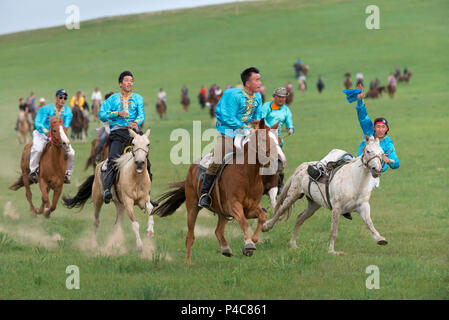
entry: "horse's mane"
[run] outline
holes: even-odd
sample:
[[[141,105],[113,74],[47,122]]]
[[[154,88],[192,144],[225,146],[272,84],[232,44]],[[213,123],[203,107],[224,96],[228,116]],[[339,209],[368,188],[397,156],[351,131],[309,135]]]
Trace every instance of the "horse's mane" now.
[[[116,159],[114,164],[114,168],[120,170],[118,171],[123,171],[124,168],[129,162],[133,157],[132,153],[130,152],[126,152],[126,153],[122,155],[118,158]]]

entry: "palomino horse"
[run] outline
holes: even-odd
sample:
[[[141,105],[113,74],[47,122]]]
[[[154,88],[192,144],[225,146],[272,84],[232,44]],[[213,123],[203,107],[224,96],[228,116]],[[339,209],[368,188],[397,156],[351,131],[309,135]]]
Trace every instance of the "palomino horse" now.
[[[353,160],[339,169],[335,174],[329,185],[329,203],[324,198],[326,193],[322,183],[319,188],[316,183],[312,183],[309,189],[309,182],[310,178],[307,172],[308,165],[314,162],[306,162],[301,164],[287,182],[279,198],[275,211],[275,216],[264,224],[263,231],[267,231],[271,229],[279,218],[287,211],[289,217],[294,203],[299,199],[306,195],[308,202],[308,207],[298,216],[290,242],[291,248],[297,248],[296,241],[298,230],[305,220],[309,218],[321,207],[325,207],[332,210],[332,220],[330,240],[329,253],[338,255],[343,253],[334,251],[334,243],[337,236],[338,223],[340,215],[346,213],[354,211],[360,213],[375,242],[380,245],[387,245],[387,240],[378,233],[373,224],[370,217],[370,208],[369,201],[373,185],[370,181],[372,177],[378,178],[382,170],[382,161],[383,151],[379,144],[379,139],[366,136],[365,138],[367,143],[361,156]]]
[[[85,137],[86,139],[88,135],[89,119],[83,113],[79,107],[79,106],[75,105],[72,110],[73,118],[72,117],[71,128],[71,138],[74,139],[84,140]]]
[[[30,152],[32,143],[27,144],[22,152],[21,163],[21,169],[22,173],[19,179],[8,189],[17,190],[25,185],[27,199],[30,205],[30,210],[32,215],[45,213],[44,214],[48,219],[50,215],[56,208],[57,203],[61,194],[64,182],[66,170],[66,153],[69,152],[70,142],[66,134],[66,129],[63,125],[63,118],[56,116],[51,119],[50,126],[50,140],[47,144],[41,156],[39,170],[39,184],[42,195],[42,203],[40,208],[37,212],[32,201],[32,195],[30,187],[30,182],[28,176],[30,172],[29,166]],[[51,207],[49,200],[49,192],[51,188],[54,192]]]
[[[153,207],[150,201],[150,197],[151,181],[147,169],[147,156],[149,152],[150,144],[149,138],[150,130],[149,128],[145,134],[140,135],[130,129],[129,131],[133,139],[132,141],[131,152],[127,152],[115,161],[119,172],[119,180],[113,188],[113,200],[116,207],[116,220],[114,228],[115,232],[119,232],[120,224],[125,210],[131,221],[132,228],[136,236],[137,251],[142,251],[143,245],[139,231],[139,224],[134,213],[134,205],[138,205],[141,209],[145,209],[149,215],[148,226],[146,233],[149,237],[154,235],[154,219],[151,214]],[[72,198],[63,196],[64,205],[69,208],[82,207],[89,198],[92,197],[94,209],[94,231],[96,236],[100,221],[99,218],[101,208],[103,204],[103,196],[104,190],[100,172],[103,162],[98,164],[95,170],[95,174],[87,178],[85,182],[80,186],[77,194]]]
[[[28,139],[28,133],[30,132],[29,128],[29,124],[26,113],[24,111],[20,111],[19,113],[18,120],[18,140],[20,144],[26,144]]]
[[[166,113],[167,107],[165,102],[164,102],[160,99],[158,99],[156,105],[156,111],[157,111],[159,115],[161,120]]]
[[[188,106],[189,108],[190,101],[188,97],[188,96],[183,93],[181,93],[181,103],[183,107],[183,108],[184,111],[188,111]]]
[[[215,233],[221,247],[221,253],[226,256],[232,256],[232,251],[224,236],[225,227],[228,220],[236,219],[244,233],[244,241],[243,254],[250,257],[256,248],[255,244],[258,240],[263,224],[266,220],[266,214],[259,205],[264,190],[260,171],[263,165],[267,166],[274,162],[277,164],[278,155],[282,157],[285,165],[285,158],[279,145],[276,132],[277,123],[271,131],[262,118],[261,122],[255,122],[256,128],[249,136],[246,144],[242,147],[243,157],[239,158],[242,154],[234,155],[233,162],[225,167],[219,180],[211,190],[212,204],[213,211],[218,213],[218,222]],[[175,189],[162,195],[159,201],[164,201],[153,212],[163,217],[173,214],[185,201],[187,212],[187,225],[188,229],[186,237],[186,263],[191,264],[191,249],[195,239],[194,229],[198,213],[201,209],[198,205],[202,181],[198,181],[197,175],[198,167],[194,162],[189,168],[186,180],[170,185]],[[258,218],[258,225],[252,237],[248,228],[248,219]],[[266,163],[262,164],[258,158],[265,157]]]
[[[100,137],[98,137],[92,141],[91,146],[91,150],[90,155],[86,162],[84,170],[85,172],[88,168],[88,167],[92,165],[94,170],[94,172],[97,164],[97,147],[99,143],[100,139]],[[100,152],[99,159],[100,162],[106,160],[108,156],[109,150],[109,140],[107,137],[106,140]]]
[[[100,121],[99,116],[99,112],[101,105],[100,101],[98,100],[94,100],[92,107],[92,113],[96,122],[99,121]]]

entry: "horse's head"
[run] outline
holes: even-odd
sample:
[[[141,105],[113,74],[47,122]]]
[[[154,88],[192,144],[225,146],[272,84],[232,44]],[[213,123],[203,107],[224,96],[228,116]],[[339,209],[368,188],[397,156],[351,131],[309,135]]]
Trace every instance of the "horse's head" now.
[[[65,152],[68,152],[69,150],[70,145],[70,141],[67,136],[67,130],[64,126],[62,117],[58,116],[54,116],[50,121],[50,141],[54,144],[63,148]]]
[[[270,164],[277,163],[278,159],[281,160],[283,166],[285,167],[286,162],[286,158],[280,146],[280,138],[277,133],[278,126],[280,121],[270,128],[269,126],[265,124],[265,120],[263,119],[261,120],[252,122],[255,128],[254,134],[256,138],[257,154],[257,158],[261,164],[265,167],[271,166]]]
[[[149,134],[151,133],[149,128],[145,133],[141,135],[130,129],[129,130],[130,134],[133,139],[132,142],[132,152],[134,159],[136,167],[136,172],[140,174],[146,170],[146,158],[149,152],[150,146]]]
[[[376,178],[381,174],[382,170],[383,158],[384,152],[380,146],[380,142],[378,138],[370,137],[367,134],[365,137],[366,144],[363,150],[362,158],[362,162],[370,171],[373,177]]]

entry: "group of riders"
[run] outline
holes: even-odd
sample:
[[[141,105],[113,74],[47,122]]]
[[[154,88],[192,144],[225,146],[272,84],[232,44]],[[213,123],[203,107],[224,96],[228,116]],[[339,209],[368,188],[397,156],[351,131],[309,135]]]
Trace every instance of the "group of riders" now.
[[[265,123],[271,127],[279,122],[277,131],[282,148],[284,144],[281,135],[282,129],[285,125],[288,136],[295,132],[291,111],[285,102],[289,92],[285,87],[277,88],[273,93],[273,100],[263,104],[260,92],[262,85],[260,72],[257,68],[251,67],[244,70],[240,75],[242,83],[241,88],[230,88],[224,91],[215,109],[215,114],[217,119],[216,126],[218,132],[211,162],[204,176],[198,206],[209,208],[211,204],[210,191],[219,168],[225,154],[232,151],[236,135],[247,136],[254,130],[254,120],[265,119]],[[107,165],[107,173],[104,180],[104,191],[103,198],[105,203],[109,203],[112,198],[111,190],[117,175],[117,170],[113,161],[122,155],[126,147],[131,144],[132,140],[129,128],[141,134],[141,129],[145,119],[144,102],[142,96],[137,93],[133,92],[134,76],[130,71],[124,71],[117,77],[121,92],[108,94],[102,102],[98,113],[100,120],[106,124],[104,132],[100,136],[103,144],[108,135],[109,149]],[[50,119],[55,116],[59,116],[63,119],[64,127],[69,128],[73,116],[72,111],[66,104],[68,94],[63,88],[56,92],[55,103],[44,105],[37,112],[34,124],[33,140],[29,165],[30,169],[30,181],[37,182],[39,171],[39,161],[45,146],[50,138]],[[357,101],[356,108],[359,123],[364,134],[380,139],[380,145],[384,152],[383,161],[383,172],[389,167],[395,169],[399,167],[399,161],[397,157],[393,142],[388,135],[389,125],[388,120],[382,117],[376,118],[373,123],[368,115],[364,98],[363,88],[360,84],[357,89],[344,90],[348,103]],[[69,183],[73,170],[75,152],[71,146],[67,156],[67,167],[65,183]],[[318,179],[325,169],[319,162],[309,167],[308,172],[313,179]],[[152,181],[151,165],[147,155],[147,170]],[[79,93],[71,99],[76,103],[82,103]],[[358,150],[358,155],[361,156],[365,143],[364,139]],[[278,172],[282,183],[283,173],[281,168]],[[166,98],[160,90],[160,99]]]

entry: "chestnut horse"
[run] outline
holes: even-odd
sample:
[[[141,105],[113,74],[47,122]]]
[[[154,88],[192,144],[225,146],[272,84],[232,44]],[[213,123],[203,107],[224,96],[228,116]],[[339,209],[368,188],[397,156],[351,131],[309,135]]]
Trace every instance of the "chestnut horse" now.
[[[25,111],[21,111],[19,112],[18,121],[18,127],[17,125],[18,131],[18,138],[19,144],[26,144],[28,139],[28,133],[31,131],[29,130],[30,126]]]
[[[100,163],[101,162],[107,159],[109,151],[109,140],[107,137],[100,152],[99,159],[98,160],[97,158],[97,147],[99,143],[100,139],[100,137],[98,137],[92,141],[91,146],[91,150],[90,155],[86,162],[84,170],[85,172],[88,168],[88,167],[92,165],[94,170],[95,170],[97,163],[97,159]]]
[[[15,191],[25,185],[27,199],[30,205],[30,211],[33,216],[37,213],[40,214],[44,213],[45,217],[49,218],[51,213],[55,210],[58,201],[61,194],[64,182],[66,170],[66,153],[69,152],[70,143],[66,133],[67,129],[63,126],[63,119],[59,116],[54,116],[50,122],[50,140],[47,144],[41,156],[39,169],[39,184],[42,195],[42,203],[40,208],[37,212],[32,201],[32,195],[30,187],[30,182],[28,176],[30,172],[29,166],[30,152],[32,143],[28,143],[23,150],[21,158],[21,169],[22,173],[18,180],[8,188]],[[51,207],[49,200],[49,192],[51,188],[53,191],[53,197]]]
[[[248,136],[247,141],[239,152],[243,152],[243,158],[238,152],[233,158],[233,162],[224,168],[220,179],[213,187],[210,193],[212,199],[211,210],[218,214],[218,222],[215,233],[221,247],[221,253],[226,256],[232,256],[232,251],[223,235],[227,221],[234,219],[238,222],[244,233],[244,241],[243,254],[250,257],[256,248],[255,244],[258,240],[263,225],[266,220],[266,214],[259,205],[264,189],[260,172],[261,169],[277,162],[280,155],[285,165],[285,158],[279,145],[276,132],[278,123],[272,129],[268,127],[263,120],[254,122],[256,129]],[[194,162],[190,167],[185,181],[174,183],[170,186],[175,189],[162,195],[158,201],[164,201],[155,209],[154,214],[164,217],[171,215],[185,202],[187,211],[187,225],[188,229],[186,237],[186,263],[191,265],[191,249],[195,239],[194,229],[198,213],[201,209],[198,205],[202,181],[198,181],[197,175],[198,165]],[[258,225],[252,237],[249,230],[247,219],[253,219],[258,218]],[[261,163],[262,156],[266,160]]]

